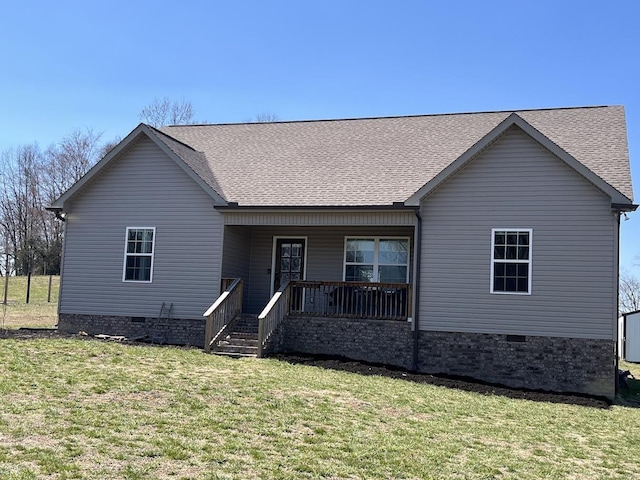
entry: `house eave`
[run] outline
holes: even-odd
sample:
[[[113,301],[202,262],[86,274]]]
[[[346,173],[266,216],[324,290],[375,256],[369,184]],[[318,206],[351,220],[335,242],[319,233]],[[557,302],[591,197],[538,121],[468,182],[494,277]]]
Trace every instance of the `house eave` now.
[[[400,202],[389,205],[313,205],[306,206],[304,205],[239,205],[230,201],[227,205],[217,205],[213,208],[222,211],[262,212],[271,211],[283,212],[290,211],[324,211],[322,212],[333,211],[341,212],[348,211],[397,211],[402,212],[413,211],[417,208],[414,206],[410,206]]]
[[[615,210],[621,212],[631,212],[636,211],[639,205],[638,204],[628,203],[612,203],[611,206],[612,210]]]

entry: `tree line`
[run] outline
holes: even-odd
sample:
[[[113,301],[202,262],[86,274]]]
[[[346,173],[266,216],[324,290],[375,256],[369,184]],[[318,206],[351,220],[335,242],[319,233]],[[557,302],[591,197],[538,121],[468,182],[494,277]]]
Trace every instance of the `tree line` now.
[[[103,142],[100,133],[89,128],[75,130],[56,143],[44,149],[36,143],[23,145],[0,152],[0,275],[60,274],[63,224],[44,208],[50,205],[78,180],[119,142],[119,138]],[[139,112],[139,120],[155,127],[169,125],[194,123],[194,109],[190,101],[175,100],[165,97],[156,99]],[[264,113],[246,122],[265,122],[278,120],[274,114]]]
[[[36,143],[16,147],[0,153],[0,206],[1,248],[4,254],[2,265],[2,274],[26,275],[30,273],[59,274],[63,226],[44,208],[50,205],[76,181],[82,177],[116,142],[100,143],[101,135],[90,129],[74,131],[57,143],[43,149]]]

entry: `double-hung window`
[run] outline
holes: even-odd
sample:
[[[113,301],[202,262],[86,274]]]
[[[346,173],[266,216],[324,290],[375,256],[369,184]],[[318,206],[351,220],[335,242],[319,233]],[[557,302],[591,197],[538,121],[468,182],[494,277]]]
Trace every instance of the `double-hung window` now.
[[[344,280],[358,282],[408,283],[409,275],[409,238],[396,238],[374,237],[361,238],[347,237],[345,244]]]
[[[531,279],[532,263],[531,259],[532,245],[532,229],[508,229],[492,229],[492,252],[490,293],[527,294],[531,294]]]
[[[124,264],[123,273],[123,281],[128,282],[144,282],[151,283],[153,274],[153,265],[155,234],[155,227],[127,227],[126,231]]]

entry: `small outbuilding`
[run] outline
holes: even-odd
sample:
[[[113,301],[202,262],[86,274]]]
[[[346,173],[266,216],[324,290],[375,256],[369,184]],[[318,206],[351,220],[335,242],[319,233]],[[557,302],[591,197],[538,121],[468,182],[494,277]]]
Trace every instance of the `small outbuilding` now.
[[[622,315],[619,320],[618,350],[620,358],[630,362],[640,363],[640,310],[627,313]]]

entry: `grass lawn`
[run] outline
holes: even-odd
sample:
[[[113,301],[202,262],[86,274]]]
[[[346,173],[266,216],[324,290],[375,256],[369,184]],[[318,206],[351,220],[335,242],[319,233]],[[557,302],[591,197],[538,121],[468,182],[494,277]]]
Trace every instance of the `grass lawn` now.
[[[621,360],[619,363],[619,370],[629,370],[636,379],[627,379],[628,389],[621,388],[619,391],[619,399],[621,404],[625,401],[634,403],[640,408],[640,364],[636,363],[631,363]]]
[[[26,295],[27,277],[9,277],[8,302],[6,306],[0,304],[0,328],[13,329],[23,327],[52,327],[57,324],[57,307],[59,288],[59,276],[52,276],[52,282],[50,302],[48,302],[49,276],[31,276],[30,303],[26,304]],[[0,276],[0,302],[4,301],[5,278]]]
[[[0,339],[0,479],[72,478],[181,479],[393,479],[451,478],[456,479],[549,479],[640,478],[640,409],[618,406],[599,408],[509,398],[377,376],[367,376],[288,363],[274,359],[235,360],[203,354],[200,350],[127,345],[63,338],[25,340],[8,338]]]

